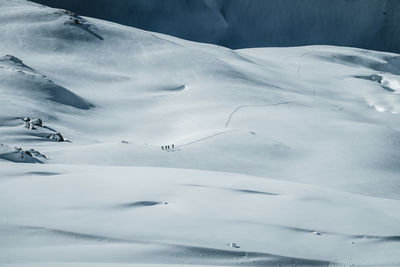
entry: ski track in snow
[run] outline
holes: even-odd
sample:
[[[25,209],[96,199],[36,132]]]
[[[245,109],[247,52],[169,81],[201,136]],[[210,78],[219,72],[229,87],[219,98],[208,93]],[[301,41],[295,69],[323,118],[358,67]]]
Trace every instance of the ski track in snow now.
[[[240,130],[230,130],[228,131],[224,131],[204,137],[197,139],[193,141],[188,142],[180,145],[177,145],[176,148],[184,147],[187,146],[204,141],[220,135],[238,131]]]
[[[253,107],[268,107],[272,106],[283,105],[291,103],[290,101],[284,101],[286,102],[281,102],[270,104],[261,104],[243,105],[238,107],[230,113],[228,119],[225,124],[225,128],[229,128],[228,127],[232,119],[234,114],[237,112],[242,109]]]

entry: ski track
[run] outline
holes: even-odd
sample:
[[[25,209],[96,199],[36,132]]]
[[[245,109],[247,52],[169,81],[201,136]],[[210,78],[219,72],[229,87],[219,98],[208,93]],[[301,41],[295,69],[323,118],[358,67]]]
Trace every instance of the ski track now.
[[[195,140],[181,145],[176,146],[176,148],[182,147],[184,146],[188,146],[199,142],[204,141],[211,138],[224,134],[232,132],[240,131],[238,130],[228,130],[230,131],[225,131],[219,132],[215,134],[198,139]]]
[[[243,105],[238,107],[233,111],[231,112],[227,121],[225,124],[225,128],[227,128],[229,125],[233,117],[233,115],[241,109],[252,107],[265,107],[281,105],[292,103],[289,101],[284,101],[286,102],[281,102],[270,104],[259,104],[247,105]]]

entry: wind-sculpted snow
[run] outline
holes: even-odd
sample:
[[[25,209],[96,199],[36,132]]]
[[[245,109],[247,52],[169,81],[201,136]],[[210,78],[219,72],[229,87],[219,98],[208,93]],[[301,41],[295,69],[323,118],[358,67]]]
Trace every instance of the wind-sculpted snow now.
[[[109,20],[131,26],[176,36],[185,39],[222,45],[232,48],[245,48],[271,46],[293,46],[317,44],[348,46],[385,51],[400,52],[400,16],[400,2],[395,0],[270,0],[233,1],[229,0],[121,0],[97,0],[95,6],[91,0],[37,0],[37,2],[60,8],[70,9],[83,15]]]
[[[399,55],[351,48],[319,46],[233,50],[218,46],[197,43],[87,17],[21,0],[0,0],[0,155],[0,264],[28,266],[115,266],[153,264],[189,265],[328,266],[399,265],[400,163],[400,134]]]
[[[48,100],[80,109],[88,109],[93,106],[83,99],[65,88],[56,84],[45,76],[37,72],[23,63],[19,58],[9,55],[0,58],[0,84],[3,88],[2,91],[3,95],[17,95],[21,98],[24,98],[27,104],[31,101],[43,102],[41,103],[45,104],[47,99]]]

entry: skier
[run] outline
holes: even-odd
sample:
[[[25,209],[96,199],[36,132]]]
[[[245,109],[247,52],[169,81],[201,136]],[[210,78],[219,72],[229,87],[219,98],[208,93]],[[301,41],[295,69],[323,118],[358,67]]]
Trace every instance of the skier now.
[[[162,146],[162,150],[164,150],[164,146]]]
[[[174,144],[172,144],[172,149],[174,149]]]

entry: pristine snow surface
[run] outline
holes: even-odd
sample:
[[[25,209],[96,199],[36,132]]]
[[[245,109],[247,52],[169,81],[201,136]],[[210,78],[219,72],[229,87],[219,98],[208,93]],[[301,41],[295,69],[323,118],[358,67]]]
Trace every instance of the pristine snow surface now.
[[[400,53],[400,1],[396,0],[111,0],[96,0],[94,5],[92,0],[37,0],[37,2],[55,7],[68,9],[87,16],[108,20],[127,25],[171,35],[195,41],[217,44],[233,48],[305,45],[316,44],[350,46],[383,51],[388,51]]]
[[[235,50],[192,42],[85,17],[22,0],[0,0],[0,190],[0,266],[120,266],[150,264],[157,266],[168,264],[319,266],[400,265],[400,55],[349,48],[321,46]],[[171,150],[161,150],[163,145],[171,145]]]

